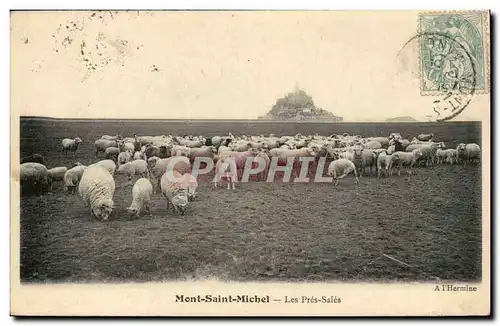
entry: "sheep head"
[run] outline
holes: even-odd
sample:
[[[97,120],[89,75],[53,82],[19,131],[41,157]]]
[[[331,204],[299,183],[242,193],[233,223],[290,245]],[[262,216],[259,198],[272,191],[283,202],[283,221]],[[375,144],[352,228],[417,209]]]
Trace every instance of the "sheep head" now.
[[[150,168],[154,168],[158,162],[159,158],[155,156],[154,156],[152,157],[151,157],[147,159],[147,163]]]
[[[462,143],[460,143],[457,147],[457,151],[459,152],[467,150],[466,149],[466,144]]]
[[[178,194],[172,198],[172,203],[176,210],[178,214],[183,215],[184,215],[187,208],[188,203],[188,199],[186,195]]]
[[[98,201],[97,201],[95,207],[93,211],[95,216],[104,221],[108,220],[110,215],[111,214],[114,207],[114,202],[110,199],[102,199]]]
[[[135,207],[129,207],[128,206],[127,211],[131,216],[135,216],[138,215],[139,212],[137,208]]]

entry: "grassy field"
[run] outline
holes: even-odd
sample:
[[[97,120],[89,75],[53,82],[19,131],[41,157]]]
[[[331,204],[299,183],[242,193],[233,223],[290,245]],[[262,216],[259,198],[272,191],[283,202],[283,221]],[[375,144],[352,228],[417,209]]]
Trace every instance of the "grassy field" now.
[[[357,186],[351,177],[341,181],[337,188],[332,184],[307,184],[251,182],[237,185],[237,190],[214,189],[207,175],[199,181],[199,195],[182,218],[166,211],[165,200],[158,194],[154,195],[153,218],[146,215],[137,220],[130,220],[125,212],[131,201],[131,184],[127,184],[125,176],[116,176],[117,188],[114,197],[116,208],[109,222],[91,220],[79,197],[66,194],[59,183],[51,194],[21,198],[21,278],[23,282],[95,282],[150,281],[202,278],[243,281],[255,280],[270,281],[424,281],[434,279],[472,281],[481,279],[481,172],[478,166],[446,166],[415,169],[412,176],[384,178],[364,177]],[[419,133],[433,132],[438,140],[453,148],[460,142],[474,142],[481,144],[479,123],[416,123],[404,124],[306,123],[182,121],[76,121],[21,119],[21,156],[37,153],[44,154],[48,168],[72,164],[75,159],[61,156],[60,143],[62,138],[79,136],[84,140],[76,159],[86,165],[96,161],[93,155],[93,142],[104,134],[201,134],[208,136],[230,132],[236,134],[274,134],[317,133],[326,135],[346,132],[368,136],[399,132],[410,138]],[[412,266],[407,267],[383,255],[389,255]]]

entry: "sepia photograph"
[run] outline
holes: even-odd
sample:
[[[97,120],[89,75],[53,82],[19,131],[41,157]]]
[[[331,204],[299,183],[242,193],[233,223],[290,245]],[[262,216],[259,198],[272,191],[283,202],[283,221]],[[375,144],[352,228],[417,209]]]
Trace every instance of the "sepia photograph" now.
[[[11,153],[11,315],[207,315],[243,315],[248,308],[253,315],[344,315],[486,315],[490,314],[490,11],[198,11],[139,10],[19,11],[10,13]],[[106,298],[117,297],[123,288],[123,300],[133,307],[132,291],[142,291],[135,308],[103,307]],[[360,302],[391,296],[379,308],[374,304],[356,307],[354,297],[363,292],[361,284],[377,287]],[[34,302],[29,296],[43,289],[67,294],[47,295],[47,302]],[[163,285],[163,306],[139,310],[159,296]],[[63,299],[74,304],[55,305]],[[113,287],[109,297],[106,286]]]

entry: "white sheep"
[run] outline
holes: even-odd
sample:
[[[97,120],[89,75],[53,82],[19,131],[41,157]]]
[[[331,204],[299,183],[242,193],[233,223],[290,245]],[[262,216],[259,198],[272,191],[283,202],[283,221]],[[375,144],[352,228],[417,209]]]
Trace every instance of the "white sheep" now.
[[[475,161],[476,160],[480,161],[481,150],[479,145],[474,143],[464,144],[465,143],[460,143],[457,147],[457,152],[459,160],[464,162],[464,167],[465,167],[467,163],[471,163]]]
[[[448,162],[449,164],[453,164],[457,162],[458,158],[458,153],[456,149],[449,149],[445,150],[446,157],[445,158],[445,162]]]
[[[146,161],[146,156],[144,152],[140,151],[136,151],[133,156],[133,160],[136,160],[141,159],[145,161]]]
[[[66,168],[68,167],[56,167],[48,170],[48,175],[50,187],[50,191],[52,191],[53,187],[53,183],[57,181],[63,181],[64,183],[64,176],[68,169]]]
[[[88,166],[82,165],[77,165],[69,169],[68,169],[64,175],[64,181],[66,190],[70,193],[74,193],[76,187],[80,181],[84,171],[87,167]]]
[[[119,174],[123,174],[127,175],[128,180],[130,181],[134,175],[139,175],[142,177],[140,178],[145,178],[149,177],[149,173],[148,166],[146,162],[146,161],[139,159],[140,160],[136,160],[128,162],[119,166],[118,169],[117,173]]]
[[[115,148],[118,146],[116,140],[101,139],[97,139],[94,144],[95,146],[95,154],[96,158],[98,157],[98,153],[101,152],[106,152],[106,149],[111,147]]]
[[[149,179],[145,178],[139,178],[135,183],[132,189],[132,201],[131,205],[127,209],[128,213],[136,217],[139,217],[140,212],[143,206],[144,206],[149,216],[152,216],[151,207],[151,198],[153,191],[153,187]]]
[[[358,177],[356,171],[356,167],[353,162],[347,159],[342,158],[333,161],[329,164],[327,174],[328,176],[332,176],[336,180],[335,185],[338,185],[340,179],[342,179],[348,175],[353,172],[355,176],[355,180],[356,184],[359,183]]]
[[[113,176],[116,170],[116,165],[114,161],[110,159],[105,159],[107,160],[101,160],[93,164],[89,165],[89,167],[92,166],[98,166],[103,167]]]
[[[65,156],[66,156],[68,151],[74,152],[74,156],[76,156],[76,153],[79,146],[82,141],[82,139],[78,137],[74,138],[75,139],[66,138],[62,140],[62,150]]]
[[[173,169],[183,174],[191,171],[191,167],[190,162],[188,158],[184,156],[173,157],[162,159],[154,156],[147,159],[147,163],[149,168],[150,174],[157,181],[158,187],[157,189],[160,190],[160,183],[162,175],[164,174],[169,166]]]
[[[118,156],[120,153],[119,149],[116,147],[109,147],[107,148],[106,148],[104,152],[105,152],[105,158],[108,159],[112,159],[117,161],[118,160]]]
[[[39,196],[46,190],[49,185],[49,181],[48,172],[47,168],[43,165],[39,163],[31,162],[20,164],[20,183],[22,191],[29,191],[34,190],[36,195]]]
[[[233,156],[226,157],[222,156],[217,162],[215,170],[215,175],[213,180],[214,184],[214,187],[217,187],[217,183],[220,183],[222,176],[227,180],[227,190],[231,189],[235,190],[235,182],[237,182],[238,175],[237,172],[237,167],[236,160]]]
[[[120,152],[118,155],[117,161],[118,165],[119,166],[128,162],[130,162],[133,156],[132,152],[127,150],[128,151]]]
[[[189,203],[188,194],[188,187],[187,183],[182,180],[182,174],[175,170],[173,170],[163,174],[161,178],[160,183],[161,191],[167,201],[167,210],[172,203],[172,207],[173,211],[180,215],[184,215]]]
[[[411,152],[405,152],[399,151],[392,154],[392,166],[398,166],[398,176],[402,175],[401,174],[401,170],[402,166],[407,168],[407,173],[411,175],[411,169],[415,163],[417,159],[421,157],[423,155],[420,149],[415,149]],[[391,176],[392,174],[392,167],[391,166],[390,174]]]
[[[376,167],[377,161],[377,156],[372,150],[368,149],[364,149],[361,147],[354,147],[354,157],[352,161],[356,166],[359,177],[362,177],[365,171],[366,167],[370,167],[370,175],[372,172],[372,167]]]
[[[380,178],[382,170],[383,170],[386,176],[389,176],[389,173],[392,167],[392,155],[387,154],[387,153],[388,152],[384,151],[378,155],[377,160],[377,169],[378,177]]]
[[[115,190],[115,182],[108,170],[100,166],[89,166],[84,172],[80,181],[78,189],[79,194],[83,201],[85,206],[89,208],[91,218],[95,216],[100,219],[107,221],[114,207],[113,197]]]
[[[135,148],[135,141],[127,141],[121,140],[117,142],[118,147],[122,153],[128,151],[132,153],[134,152]]]

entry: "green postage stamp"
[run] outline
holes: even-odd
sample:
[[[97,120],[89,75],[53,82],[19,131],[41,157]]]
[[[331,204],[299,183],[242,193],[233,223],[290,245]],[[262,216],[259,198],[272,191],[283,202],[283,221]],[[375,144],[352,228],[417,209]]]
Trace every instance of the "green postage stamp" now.
[[[462,91],[467,90],[477,94],[489,92],[490,84],[489,17],[489,11],[437,11],[420,13],[418,19],[420,67],[421,80],[420,85],[422,95],[437,95],[445,92]]]

